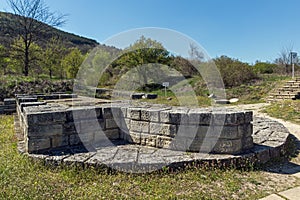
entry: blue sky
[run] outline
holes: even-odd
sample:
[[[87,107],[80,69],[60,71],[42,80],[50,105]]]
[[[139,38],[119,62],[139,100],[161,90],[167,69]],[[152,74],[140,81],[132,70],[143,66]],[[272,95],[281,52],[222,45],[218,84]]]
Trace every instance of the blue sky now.
[[[149,27],[156,27],[172,29],[178,31],[187,35],[195,40],[204,47],[210,56],[214,57],[224,55],[230,56],[246,62],[253,63],[257,60],[266,61],[273,61],[284,47],[293,47],[293,50],[300,53],[300,0],[185,0],[187,1],[179,0],[45,0],[51,10],[66,14],[68,14],[67,23],[60,29],[83,36],[95,39],[101,43],[110,37],[121,32],[136,28]],[[5,0],[0,0],[0,10],[5,11],[10,11]]]

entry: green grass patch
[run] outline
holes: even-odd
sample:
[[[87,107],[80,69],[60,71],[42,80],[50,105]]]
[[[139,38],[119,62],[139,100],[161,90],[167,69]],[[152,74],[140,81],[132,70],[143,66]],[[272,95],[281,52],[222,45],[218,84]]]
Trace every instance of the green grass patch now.
[[[284,101],[280,101],[272,104],[264,109],[264,112],[273,117],[282,119],[293,122],[299,124],[300,124],[300,101],[298,100],[288,100]]]
[[[212,170],[201,169],[195,168],[173,173],[133,174],[118,173],[109,174],[103,171],[100,172],[91,168],[85,170],[71,167],[60,167],[52,168],[44,166],[42,163],[33,161],[26,156],[18,153],[17,148],[17,140],[14,133],[12,116],[0,116],[0,199],[234,199],[257,199],[275,191],[274,187],[268,187],[270,180],[263,174],[266,172],[252,171],[241,171],[233,169],[223,170],[216,169]],[[284,181],[282,185],[276,184],[276,188],[281,190],[291,186],[290,183],[287,187]]]

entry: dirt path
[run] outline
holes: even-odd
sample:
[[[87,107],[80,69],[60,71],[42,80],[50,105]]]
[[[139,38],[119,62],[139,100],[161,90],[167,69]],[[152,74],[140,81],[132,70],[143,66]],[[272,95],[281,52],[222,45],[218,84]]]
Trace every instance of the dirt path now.
[[[245,110],[249,110],[253,111],[254,116],[261,117],[269,118],[277,121],[283,124],[290,132],[292,134],[297,137],[298,140],[300,140],[300,125],[295,124],[284,120],[271,117],[265,113],[261,112],[263,109],[265,107],[271,104],[265,103],[261,103],[259,104],[254,104],[242,105],[232,106],[240,109]]]

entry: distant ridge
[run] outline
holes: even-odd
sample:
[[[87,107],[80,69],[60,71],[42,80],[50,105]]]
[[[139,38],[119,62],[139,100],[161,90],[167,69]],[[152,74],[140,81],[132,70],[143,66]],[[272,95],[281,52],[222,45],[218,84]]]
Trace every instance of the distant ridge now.
[[[104,45],[100,44],[95,40],[87,38],[63,31],[52,27],[44,23],[45,31],[39,35],[40,39],[38,43],[40,46],[44,47],[47,42],[53,37],[57,37],[63,41],[63,45],[68,48],[72,47],[76,47],[80,49],[84,53],[89,51],[98,45],[105,50],[109,52],[116,52],[121,51],[114,47]],[[18,37],[18,32],[17,27],[12,29],[10,28],[11,24],[15,24],[20,16],[11,13],[1,12],[0,10],[0,44],[4,45],[4,46],[8,47],[14,39]]]

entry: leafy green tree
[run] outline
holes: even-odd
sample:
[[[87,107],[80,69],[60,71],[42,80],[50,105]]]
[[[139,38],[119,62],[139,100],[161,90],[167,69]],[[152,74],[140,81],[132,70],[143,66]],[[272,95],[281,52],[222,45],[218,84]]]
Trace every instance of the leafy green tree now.
[[[44,52],[43,61],[44,68],[48,73],[51,80],[53,77],[53,75],[59,75],[62,80],[63,77],[63,73],[64,75],[63,68],[61,65],[62,60],[66,50],[62,43],[62,41],[57,38],[55,38],[53,37],[47,44],[47,46]]]
[[[264,74],[271,74],[276,72],[278,68],[279,67],[275,64],[263,62],[256,62],[256,63],[253,67],[255,72],[257,73]]]
[[[163,75],[164,72],[159,69],[161,68],[157,65],[152,65],[156,63],[159,64],[170,65],[171,57],[170,59],[169,53],[163,46],[162,44],[156,41],[143,36],[133,44],[124,50],[124,54],[114,63],[113,62],[114,74],[116,74],[119,72],[122,74],[127,71],[132,69],[136,70],[140,80],[140,84],[146,85],[149,81],[149,77],[154,76]],[[146,67],[145,63],[146,64],[152,64],[151,67]]]
[[[61,26],[64,22],[64,15],[57,15],[56,13],[50,12],[49,7],[45,5],[44,0],[8,0],[8,4],[9,4],[14,14],[20,16],[19,20],[18,20],[13,24],[8,24],[12,29],[16,29],[19,34],[20,40],[22,43],[22,48],[22,52],[23,62],[22,61],[23,70],[22,71],[25,76],[29,76],[29,69],[32,63],[31,56],[31,50],[30,52],[31,45],[39,40],[39,34],[43,32],[47,31],[48,27],[43,24],[45,23],[51,26]]]
[[[0,45],[0,66],[2,70],[3,68],[3,74],[6,74],[7,62],[7,57],[6,53],[7,54],[6,52],[7,50],[4,46]]]
[[[23,68],[22,67],[26,61],[25,62],[24,51],[24,46],[23,39],[19,38],[14,40],[15,41],[11,44],[10,57],[10,68],[11,66],[13,72],[16,73],[29,74],[29,72],[30,72],[34,73],[32,74],[41,73],[40,61],[41,57],[41,51],[42,53],[41,47],[40,47],[35,43],[33,41],[28,50],[29,54],[28,60],[29,59],[31,63],[31,68],[28,72],[24,72],[25,69]]]
[[[80,66],[84,60],[84,57],[78,48],[72,48],[70,52],[64,57],[62,61],[62,65],[67,71],[67,77],[70,78],[75,78],[79,69]]]

